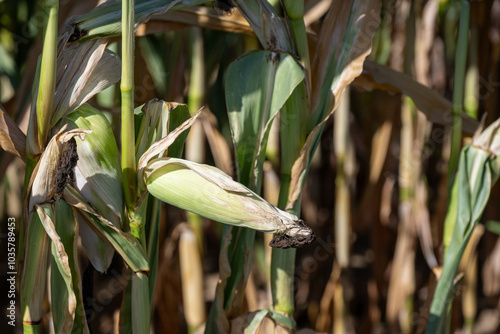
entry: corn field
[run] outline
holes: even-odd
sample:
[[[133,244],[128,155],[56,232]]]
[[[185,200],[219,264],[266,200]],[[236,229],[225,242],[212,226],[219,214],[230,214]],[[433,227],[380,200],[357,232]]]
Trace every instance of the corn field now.
[[[1,280],[6,283],[0,299],[5,314],[0,327],[8,333],[500,333],[500,187],[495,184],[500,175],[500,1],[432,0],[234,0],[228,1],[186,0],[58,1],[0,0],[0,158]]]

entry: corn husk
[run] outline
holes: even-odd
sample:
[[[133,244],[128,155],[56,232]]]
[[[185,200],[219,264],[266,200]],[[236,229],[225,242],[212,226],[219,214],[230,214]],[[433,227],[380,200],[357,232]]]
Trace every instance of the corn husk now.
[[[315,238],[311,229],[295,216],[273,206],[243,185],[234,181],[226,174],[214,167],[174,158],[161,158],[150,161],[144,172],[144,178],[148,191],[154,196],[168,203],[222,223],[238,226],[244,226],[256,230],[265,232],[278,233],[271,243],[271,246],[280,248],[297,247],[312,242]]]
[[[105,116],[99,111],[85,104],[69,115],[67,119],[70,128],[79,128],[91,131],[84,140],[77,140],[77,150],[79,159],[75,169],[75,187],[86,200],[104,217],[114,225],[121,229],[122,223],[122,214],[124,209],[122,187],[122,179],[118,148],[112,130],[111,126]],[[110,264],[114,253],[113,248],[98,237],[88,225],[82,221],[83,217],[77,213],[77,218],[80,222],[80,232],[83,248],[93,266],[100,272],[106,271]]]
[[[73,137],[78,136],[83,140],[86,134],[91,131],[86,130],[76,129],[69,131],[65,131],[68,126],[64,126],[49,142],[39,161],[30,181],[31,187],[29,191],[29,200],[28,208],[29,212],[33,211],[35,205],[41,204],[53,199],[55,195],[54,191],[56,183],[56,170],[64,150],[67,147],[68,143]]]

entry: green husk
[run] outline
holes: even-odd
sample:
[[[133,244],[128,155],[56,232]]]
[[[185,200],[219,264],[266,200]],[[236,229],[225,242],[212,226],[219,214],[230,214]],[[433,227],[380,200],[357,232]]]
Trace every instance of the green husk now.
[[[85,140],[77,140],[77,150],[79,159],[75,171],[76,180],[75,185],[81,194],[100,214],[120,229],[122,226],[122,218],[124,207],[122,185],[122,177],[118,147],[111,126],[106,118],[100,111],[85,103],[66,118],[70,128],[77,128],[93,131],[85,136]],[[113,248],[96,236],[86,223],[80,223],[80,232],[82,244],[93,266],[100,272],[106,271],[110,264],[114,253]]]

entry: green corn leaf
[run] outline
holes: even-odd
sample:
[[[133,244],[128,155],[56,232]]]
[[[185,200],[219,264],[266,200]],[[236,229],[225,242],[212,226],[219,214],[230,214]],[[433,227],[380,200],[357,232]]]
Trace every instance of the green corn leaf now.
[[[117,1],[108,1],[89,12],[78,17],[70,18],[66,24],[70,37],[70,41],[83,41],[91,39],[105,37],[107,38],[121,35],[122,30],[121,28],[122,6],[121,2]],[[141,24],[148,21],[151,15],[156,14],[161,14],[166,12],[180,9],[198,5],[212,1],[206,0],[139,0],[134,2],[134,16],[135,30]]]
[[[142,272],[146,273],[150,270],[143,249],[138,240],[129,234],[124,232],[119,229],[93,209],[81,195],[72,187],[68,185],[64,192],[63,199],[74,208],[75,215],[80,218],[79,220],[87,224],[100,238],[113,247],[116,252],[120,255],[131,269],[135,272]]]
[[[278,50],[289,52],[293,51],[290,43],[290,39],[287,28],[270,3],[265,0],[235,0],[234,4],[245,18],[248,22],[259,39],[264,48],[271,51]]]
[[[258,51],[248,53],[230,65],[226,79],[226,100],[232,135],[236,148],[238,168],[238,180],[242,183],[254,187],[255,181],[260,178],[256,173],[262,169],[266,144],[271,124],[276,114],[283,106],[299,83],[304,80],[304,73],[301,67],[290,54],[266,51]],[[257,190],[259,185],[255,185]]]
[[[489,221],[485,223],[485,225],[487,230],[498,235],[500,235],[500,222],[498,221]]]
[[[431,306],[429,321],[426,333],[441,333],[445,331],[446,312],[456,290],[455,278],[457,274],[458,266],[471,235],[480,218],[488,200],[491,189],[500,175],[500,130],[500,118],[483,132],[477,132],[473,139],[472,144],[463,148],[460,157],[458,173],[454,187],[457,187],[457,196],[452,196],[451,200],[457,202],[450,204],[449,209],[457,208],[456,218],[451,239],[445,256],[442,273],[436,288]],[[456,215],[452,212],[448,211],[448,215]]]
[[[314,58],[311,60],[313,81],[311,86],[317,88],[313,90],[310,100],[312,113],[311,118],[310,131],[300,155],[293,165],[288,208],[292,208],[297,200],[303,187],[312,157],[318,145],[320,136],[326,121],[335,110],[339,100],[346,86],[350,84],[362,71],[364,61],[371,50],[371,41],[374,33],[380,22],[380,14],[381,2],[377,0],[357,0],[350,2],[334,2],[331,7],[322,25]]]
[[[275,116],[292,94],[295,89],[304,79],[304,70],[289,54],[270,51],[249,52],[230,65],[226,78],[226,101],[233,140],[236,148],[237,172],[239,181],[257,192],[261,185],[261,176],[269,132]],[[242,312],[243,294],[237,291],[244,291],[252,259],[255,231],[239,228],[225,228],[223,243],[221,247],[220,282],[217,288],[216,298],[206,327],[212,332],[219,332],[223,330],[227,321],[226,313],[238,314]],[[279,48],[283,50],[290,50],[286,32],[271,6],[266,2],[241,2],[237,4],[254,28],[259,27],[256,31],[262,44],[273,51],[278,47],[275,43],[286,43]],[[285,35],[278,42],[272,37],[281,32]],[[261,25],[261,20],[269,24]],[[274,238],[277,240],[286,233]],[[246,226],[255,229],[251,224]],[[278,245],[281,241],[272,244]]]
[[[266,316],[281,324],[287,328],[291,329],[295,328],[295,324],[292,318],[286,316],[272,309],[262,309],[251,314],[251,319],[248,325],[244,329],[244,334],[251,334],[259,332],[259,327]]]

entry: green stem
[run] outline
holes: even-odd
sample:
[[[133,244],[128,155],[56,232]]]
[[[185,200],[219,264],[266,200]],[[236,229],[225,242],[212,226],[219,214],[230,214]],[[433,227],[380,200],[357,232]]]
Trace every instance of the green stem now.
[[[120,88],[121,90],[121,129],[122,167],[125,198],[128,209],[132,209],[136,199],[136,190],[137,186],[135,148],[134,119],[134,17],[134,0],[124,0],[122,3],[122,25],[123,29],[122,42],[122,75]]]
[[[284,208],[287,204],[290,187],[291,171],[293,164],[299,155],[301,149],[305,141],[304,118],[301,113],[308,110],[305,84],[303,83],[298,86],[282,109],[280,114],[282,146],[281,183],[278,204],[278,208]],[[296,249],[273,249],[271,261],[271,287],[274,309],[278,311],[283,312],[291,316],[294,310],[294,281],[295,261]],[[300,214],[300,200],[296,200],[294,208],[290,211],[298,217]]]
[[[479,106],[478,95],[479,89],[478,85],[479,81],[479,63],[478,65],[479,57],[478,53],[479,49],[479,43],[480,33],[478,28],[471,28],[471,33],[469,51],[469,64],[466,75],[465,80],[465,88],[464,105],[466,113],[470,116],[477,119],[478,115],[478,110]]]
[[[129,214],[129,223],[132,233],[141,243],[143,249],[147,252],[146,238],[144,228],[146,217],[147,200],[145,200],[136,208],[137,186],[134,121],[134,0],[122,0],[122,59],[121,98],[121,129],[122,167],[125,198]],[[132,329],[134,333],[150,333],[150,314],[149,281],[147,275],[140,273],[132,274],[131,299]]]
[[[42,54],[40,80],[37,99],[38,140],[39,146],[45,147],[50,129],[50,125],[53,109],[55,89],[56,73],[57,47],[57,40],[58,8],[59,6],[58,1],[50,0],[45,2],[45,7],[48,8],[48,19],[44,34],[44,38]]]
[[[194,27],[189,30],[189,38],[191,43],[190,58],[191,62],[190,77],[188,99],[188,108],[192,116],[201,108],[205,91],[205,71],[204,64],[203,37],[201,28]],[[186,141],[186,159],[194,162],[201,163],[205,163],[205,139],[203,129],[200,122],[195,122],[191,128]],[[189,225],[193,230],[196,236],[200,253],[203,254],[203,230],[202,219],[200,216],[187,211],[187,218]]]
[[[307,73],[307,84],[310,91],[311,78],[310,67],[310,60],[308,42],[305,24],[303,16],[304,14],[304,0],[284,0],[283,3],[286,12],[288,16],[288,22],[295,45],[296,50],[299,57],[304,66]]]
[[[448,189],[451,190],[455,173],[457,169],[461,148],[462,140],[461,136],[462,126],[462,116],[464,92],[464,86],[467,54],[469,27],[469,4],[466,0],[462,0],[461,3],[460,18],[457,42],[457,47],[455,60],[454,83],[453,91],[452,116],[451,148],[448,175]]]
[[[272,251],[271,260],[271,289],[274,309],[287,314],[290,316],[294,313],[294,279],[296,248],[286,249],[278,249],[274,248]],[[286,206],[288,200],[288,196],[290,185],[290,175],[282,174],[280,188],[280,193],[278,203],[278,207],[282,208]],[[300,215],[300,209],[296,210],[292,210],[292,214]],[[300,201],[295,202],[300,204]]]
[[[132,326],[134,334],[149,333],[150,331],[151,306],[149,277],[143,273],[132,273],[131,292],[131,304]],[[145,226],[147,211],[147,205],[148,199],[147,197],[132,211],[130,211],[129,219],[129,223],[131,230],[131,234],[135,236],[140,242],[146,254],[147,250],[145,231]]]

